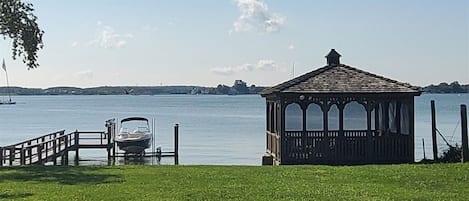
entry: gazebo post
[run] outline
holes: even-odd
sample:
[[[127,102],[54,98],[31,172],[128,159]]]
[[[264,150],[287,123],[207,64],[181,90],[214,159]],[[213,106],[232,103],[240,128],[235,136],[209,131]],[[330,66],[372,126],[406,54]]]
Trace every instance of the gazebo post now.
[[[309,157],[306,156],[307,153],[306,152],[307,137],[306,139],[307,123],[306,121],[307,117],[307,111],[308,103],[306,102],[301,102],[300,107],[302,110],[302,121],[303,119],[302,130],[301,140],[302,152],[304,153],[302,153],[305,160]]]
[[[339,131],[336,143],[338,149],[337,151],[339,152],[338,156],[338,160],[342,162],[345,158],[343,156],[346,150],[345,151],[345,146],[344,127],[344,108],[345,106],[344,101],[341,97],[337,106],[337,107],[339,111]]]
[[[401,134],[401,105],[403,100],[400,100],[396,101],[396,121],[397,121],[396,125],[396,129],[398,134]]]
[[[415,138],[414,117],[414,98],[412,98],[409,102],[409,126],[410,130],[409,137],[409,150],[410,162],[412,162],[412,164],[415,160],[415,146],[414,142]]]
[[[345,105],[343,101],[341,99],[339,103],[340,104],[337,104],[339,112],[339,137],[343,139],[344,137],[344,109]]]
[[[329,149],[326,149],[328,147],[329,142],[328,131],[328,112],[330,108],[328,104],[328,102],[326,98],[325,100],[323,100],[322,110],[323,112],[323,123],[324,135],[323,140],[320,147],[321,152],[325,153],[326,157],[329,157]],[[327,150],[327,154],[326,151],[326,150]]]
[[[387,136],[389,133],[389,103],[390,103],[389,101],[385,101],[383,105],[383,121],[384,119],[383,124],[383,131],[384,129],[383,135]]]
[[[281,98],[280,101],[280,127],[279,133],[280,137],[280,145],[281,143],[280,150],[280,154],[278,159],[280,163],[282,163],[286,160],[288,152],[287,153],[286,144],[287,146],[285,139],[285,111],[286,107],[284,98]]]
[[[380,121],[381,121],[379,117],[379,112],[380,114],[379,108],[380,110],[379,106],[379,102],[375,102],[374,106],[375,112],[374,116],[375,122],[375,130],[378,130],[380,126]]]
[[[371,126],[371,111],[373,110],[373,106],[371,102],[368,99],[367,101],[366,107],[367,117],[367,141],[366,146],[367,144],[366,152],[368,152],[364,155],[366,155],[366,160],[370,160],[369,161],[374,159],[373,146],[372,137]]]

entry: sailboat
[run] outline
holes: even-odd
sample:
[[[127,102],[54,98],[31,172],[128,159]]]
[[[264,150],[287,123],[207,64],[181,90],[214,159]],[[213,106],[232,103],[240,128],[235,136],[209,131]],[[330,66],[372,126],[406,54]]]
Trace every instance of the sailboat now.
[[[5,63],[5,60],[3,59],[2,67],[5,72],[6,76],[7,87],[8,95],[8,100],[6,101],[0,101],[0,105],[10,105],[15,104],[17,103],[11,100],[11,91],[9,86],[9,82],[8,75]]]

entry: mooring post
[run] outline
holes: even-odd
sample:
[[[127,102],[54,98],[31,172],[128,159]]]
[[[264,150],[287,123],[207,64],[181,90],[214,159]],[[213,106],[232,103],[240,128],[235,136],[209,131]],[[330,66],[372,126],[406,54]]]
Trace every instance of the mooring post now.
[[[432,141],[433,151],[434,161],[437,161],[438,159],[437,141],[436,120],[435,103],[435,101],[433,100],[431,100],[431,109],[432,127]]]
[[[179,136],[178,138],[179,132],[179,124],[175,124],[174,131],[174,152],[175,162],[174,160],[175,165],[178,165],[179,164],[178,155],[178,146]]]
[[[3,154],[3,149],[4,148],[0,147],[0,167],[3,166],[4,159]]]
[[[426,159],[426,155],[425,144],[424,138],[422,138],[423,153],[423,158]]]
[[[462,162],[469,162],[469,155],[468,136],[467,115],[467,109],[466,105],[462,104],[461,107],[461,119],[462,137]]]

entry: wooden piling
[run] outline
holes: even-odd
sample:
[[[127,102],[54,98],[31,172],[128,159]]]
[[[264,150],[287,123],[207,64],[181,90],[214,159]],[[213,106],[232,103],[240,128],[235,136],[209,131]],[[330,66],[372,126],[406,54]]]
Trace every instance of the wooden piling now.
[[[467,109],[466,105],[462,104],[461,107],[461,117],[462,139],[462,162],[469,162],[469,155],[468,136],[467,115]]]
[[[174,160],[175,165],[178,165],[179,164],[178,155],[179,157],[178,151],[179,147],[178,143],[179,139],[179,124],[176,124],[174,127],[174,158],[175,162]]]
[[[0,147],[0,167],[3,166],[4,159],[3,154],[3,149],[4,148]]]
[[[423,153],[423,158],[426,159],[426,155],[425,144],[424,138],[422,138]]]
[[[432,141],[433,151],[434,161],[437,161],[438,159],[437,141],[436,120],[435,103],[435,101],[433,100],[431,100],[431,109],[432,127]]]

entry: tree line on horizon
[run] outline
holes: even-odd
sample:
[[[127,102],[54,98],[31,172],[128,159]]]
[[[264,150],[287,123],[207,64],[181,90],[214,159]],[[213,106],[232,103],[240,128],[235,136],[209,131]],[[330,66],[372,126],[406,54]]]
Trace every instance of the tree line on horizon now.
[[[38,88],[9,87],[0,87],[0,95],[8,94],[9,89],[12,95],[150,95],[173,94],[188,94],[197,95],[201,94],[214,95],[234,95],[253,94],[257,94],[266,88],[253,85],[248,86],[247,83],[241,80],[236,80],[232,86],[220,84],[216,87],[190,86],[138,86],[134,87],[130,86],[106,86],[86,88],[72,87],[53,87],[44,89]]]
[[[126,86],[106,86],[86,88],[72,87],[53,87],[44,89],[36,88],[10,87],[11,94],[14,95],[150,95],[173,94],[212,95],[233,95],[254,94],[258,94],[267,87],[263,87],[252,85],[248,86],[247,83],[241,80],[236,80],[232,86],[220,84],[216,87],[190,86],[142,86],[138,87]],[[423,92],[428,93],[469,93],[469,84],[463,85],[456,81],[449,84],[445,82],[443,82],[437,85],[430,85],[423,88]],[[0,87],[0,95],[4,95],[8,94],[8,87]]]
[[[469,93],[469,84],[463,85],[459,84],[459,82],[457,81],[455,81],[449,84],[445,82],[443,82],[437,85],[430,85],[423,88],[423,91],[427,93]]]

